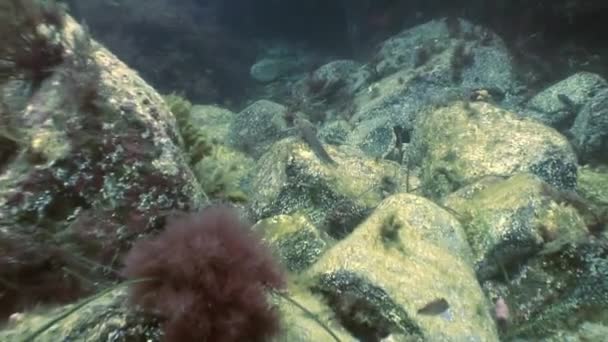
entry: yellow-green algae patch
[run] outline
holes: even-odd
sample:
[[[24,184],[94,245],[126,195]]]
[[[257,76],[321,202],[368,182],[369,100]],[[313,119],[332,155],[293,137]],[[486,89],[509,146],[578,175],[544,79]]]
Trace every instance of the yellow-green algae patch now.
[[[282,333],[272,342],[293,342],[334,341],[331,335],[322,327],[318,321],[322,322],[325,326],[343,342],[348,342],[355,341],[353,337],[336,321],[331,311],[323,301],[311,294],[308,290],[304,289],[298,284],[293,283],[289,285],[289,291],[288,296],[306,309],[309,313],[305,312],[294,304],[284,299],[280,298],[278,301],[282,324]],[[316,320],[312,318],[310,314],[315,316]]]
[[[488,313],[486,300],[476,279],[470,261],[470,251],[459,223],[447,212],[428,200],[410,194],[398,194],[385,199],[371,215],[350,235],[325,253],[309,272],[312,278],[343,271],[351,272],[385,291],[392,302],[405,311],[405,315],[387,307],[383,314],[390,321],[398,325],[405,320],[419,328],[426,339],[434,341],[460,341],[470,339],[485,341],[498,341],[494,324]],[[449,304],[449,310],[442,315],[428,316],[417,314],[418,309],[439,298],[445,298]],[[392,236],[391,243],[386,243],[386,223],[400,226],[397,233]],[[405,331],[392,331],[392,333],[402,333]]]
[[[319,159],[306,143],[292,137],[275,143],[257,162],[252,180],[253,209],[262,217],[280,214],[288,214],[303,209],[307,210],[310,217],[316,225],[319,218],[328,214],[343,198],[359,206],[365,208],[373,207],[383,199],[387,193],[405,191],[405,173],[397,163],[389,161],[378,161],[368,158],[355,149],[344,146],[326,146],[327,151],[336,164],[325,163]],[[381,185],[388,178],[393,186],[387,188]]]
[[[332,243],[332,239],[324,232],[319,230],[309,221],[305,215],[295,213],[291,215],[277,215],[260,221],[252,228],[262,233],[266,242],[270,245],[287,269],[293,272],[299,272],[307,268],[314,263],[327,248]]]
[[[492,177],[484,179],[447,197],[443,203],[458,215],[464,225],[469,243],[474,253],[478,276],[484,279],[498,272],[512,262],[519,262],[539,251],[543,248],[543,244],[564,238],[586,234],[586,227],[578,212],[566,204],[559,204],[544,192],[546,184],[534,175],[523,173],[506,179]]]
[[[484,102],[456,102],[448,106],[437,108],[422,115],[413,140],[421,156],[423,185],[427,193],[434,196],[441,196],[467,184],[486,176],[508,176],[516,173],[529,171],[530,167],[550,156],[571,163],[575,163],[576,157],[567,139],[555,130],[532,120],[523,119],[512,113]]]
[[[579,169],[578,178],[578,190],[582,196],[591,201],[598,206],[608,207],[608,167],[598,168],[595,169],[590,167],[583,167]]]

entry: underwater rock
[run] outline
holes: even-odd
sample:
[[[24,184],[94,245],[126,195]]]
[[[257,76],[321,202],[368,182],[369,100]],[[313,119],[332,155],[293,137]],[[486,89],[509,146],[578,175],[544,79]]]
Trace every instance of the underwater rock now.
[[[195,209],[203,203],[200,189],[180,147],[181,141],[174,118],[160,95],[132,70],[102,46],[93,41],[75,21],[67,16],[58,40],[65,52],[62,62],[41,79],[23,78],[22,82],[32,84],[31,91],[17,94],[2,87],[3,98],[14,104],[21,101],[9,101],[13,95],[26,100],[24,108],[13,107],[2,117],[19,118],[11,121],[9,129],[20,133],[11,155],[3,158],[0,191],[0,244],[7,253],[0,256],[0,277],[8,283],[0,283],[0,319],[35,304],[69,301],[91,290],[89,282],[104,282],[103,265],[115,265],[130,243],[141,233],[159,229],[167,211]],[[11,282],[18,282],[18,288],[5,287]]]
[[[581,195],[583,197],[595,204],[596,206],[608,208],[608,170],[605,168],[600,168],[583,167],[579,168],[577,190]]]
[[[259,100],[249,106],[236,114],[230,126],[230,130],[229,141],[231,145],[249,154],[256,159],[266,152],[271,146],[275,142],[287,135],[287,124],[284,117],[287,108],[282,105],[266,100]]]
[[[562,190],[573,190],[576,188],[577,180],[577,164],[573,162],[567,161],[565,162],[561,156],[555,156],[553,157],[549,157],[531,165],[530,164],[529,171],[550,184]]]
[[[313,79],[322,80],[325,82],[325,87],[333,87],[339,84],[345,88],[346,94],[352,95],[364,86],[372,76],[371,72],[357,62],[350,60],[336,60],[323,65],[313,72],[311,76]]]
[[[230,127],[235,115],[227,109],[211,105],[192,105],[185,99],[172,95],[165,98],[176,116],[179,129],[184,141],[184,147],[189,157],[189,164],[205,195],[214,200],[229,200],[235,202],[246,202],[246,196],[241,187],[254,162],[252,158],[243,153],[229,146],[229,140]]]
[[[336,341],[318,322],[292,303],[282,299],[279,304],[279,310],[281,314],[282,326],[282,332],[280,336],[276,338],[276,341],[303,342],[332,341]],[[315,315],[317,319],[329,328],[333,334],[343,342],[352,342],[356,341],[335,319],[331,312],[323,301],[310,293],[307,289],[303,289],[292,285],[289,290],[291,298]]]
[[[357,110],[352,121],[359,121],[383,117],[389,118],[394,126],[400,126],[407,131],[412,131],[416,117],[422,109],[469,97],[472,90],[485,89],[492,93],[493,101],[498,102],[505,106],[512,106],[517,102],[519,87],[508,50],[502,40],[487,29],[474,25],[462,19],[444,19],[431,21],[400,33],[386,40],[374,61],[377,74],[377,81],[366,89],[358,93],[354,101]]]
[[[599,90],[608,88],[608,82],[600,76],[596,74],[587,72],[579,72],[569,77],[550,86],[533,97],[526,105],[527,109],[522,112],[523,116],[534,118],[547,125],[555,128],[561,130],[569,129],[572,125],[583,105],[589,101]]]
[[[475,256],[475,269],[480,282],[496,276],[503,276],[504,271],[522,264],[544,248],[559,247],[559,238],[576,236],[588,234],[585,223],[574,210],[570,210],[559,205],[544,193],[542,181],[531,174],[518,174],[506,180],[495,178],[486,178],[473,185],[464,188],[446,197],[443,205],[455,211],[463,224],[470,245]]]
[[[227,140],[229,136],[231,122],[234,120],[236,114],[227,109],[213,105],[193,105],[190,111],[189,120],[190,124],[201,132],[210,142],[221,144],[228,144]]]
[[[351,124],[344,120],[337,120],[325,124],[319,129],[318,134],[319,139],[325,143],[335,145],[342,145],[346,144],[347,137],[353,129]]]
[[[156,321],[127,305],[128,294],[124,286],[120,285],[114,288],[110,288],[95,298],[91,297],[75,304],[33,312],[14,314],[11,322],[0,331],[0,340],[7,342],[20,342],[36,335],[35,341],[61,341],[65,340],[99,342],[106,341],[143,341],[156,342],[165,341],[160,322]],[[291,301],[294,300],[312,313],[343,341],[353,341],[352,337],[336,322],[325,304],[307,291],[292,285],[287,296],[291,299],[287,300],[282,296],[271,296],[272,305],[276,305],[281,317],[281,331],[276,341],[295,341],[307,342],[332,340],[331,336],[319,323]],[[67,313],[68,315],[48,327],[48,324]],[[76,308],[82,303],[82,307]],[[88,303],[83,302],[90,299]]]
[[[400,334],[416,339],[434,341],[460,341],[465,340],[498,341],[494,324],[489,314],[489,308],[472,269],[472,256],[462,227],[452,215],[427,199],[410,194],[398,194],[386,198],[371,215],[346,238],[329,249],[307,273],[313,281],[311,289],[326,301],[344,327],[360,340],[379,340],[391,334]],[[448,304],[448,309],[436,315],[418,314],[419,309],[442,297]]]
[[[367,155],[373,158],[384,158],[391,153],[395,149],[397,141],[394,128],[386,118],[379,118],[377,119],[372,119],[359,122],[355,128],[348,136],[347,143],[357,147]]]
[[[243,190],[243,186],[255,163],[253,159],[241,152],[221,144],[217,144],[212,147],[210,154],[202,159],[192,166],[192,170],[206,195],[212,198],[217,199],[229,200],[233,202],[246,202],[247,196]]]
[[[487,103],[474,102],[470,103],[457,102],[446,107],[439,108],[422,114],[412,138],[415,154],[421,163],[423,190],[428,196],[439,197],[486,176],[507,176],[520,172],[532,171],[551,184],[572,190],[576,184],[576,157],[566,138],[553,129],[529,119],[522,119],[511,113]]]
[[[332,237],[341,238],[349,234],[352,229],[367,216],[368,211],[380,202],[386,195],[404,190],[406,181],[404,173],[398,164],[390,161],[375,161],[365,156],[358,150],[346,146],[336,147],[326,144],[325,149],[336,164],[328,164],[319,159],[307,144],[295,138],[288,138],[274,144],[270,150],[257,161],[256,171],[251,180],[251,208],[257,220],[281,214],[304,213],[315,226],[326,231]]]
[[[287,99],[290,109],[305,112],[313,122],[326,122],[337,119],[349,120],[356,110],[353,99],[355,93],[366,86],[372,76],[368,67],[351,60],[335,60],[319,67],[315,70],[306,74],[302,74],[296,81],[285,85],[289,92],[282,97]]]
[[[8,342],[16,342],[23,341],[37,333],[36,338],[32,341],[62,341],[66,340],[99,342],[108,340],[119,341],[138,340],[161,341],[162,333],[157,324],[151,324],[143,315],[138,315],[124,304],[127,300],[127,292],[125,288],[120,286],[99,295],[85,299],[81,302],[52,309],[47,309],[21,314],[19,319],[11,323],[0,331],[0,340]],[[45,325],[70,311],[76,310],[63,319],[42,330]],[[79,308],[76,307],[90,299],[92,300]]]
[[[563,341],[565,332],[580,329],[588,322],[605,322],[608,311],[608,263],[605,256],[608,251],[606,243],[587,234],[566,234],[569,231],[574,233],[576,230],[563,230],[564,235],[557,234],[553,242],[546,244],[546,248],[525,262],[505,270],[505,275],[484,281],[482,286],[490,298],[502,297],[513,308],[509,326],[501,336],[504,340],[534,340]],[[546,222],[549,217],[554,225],[563,227],[580,225],[581,220],[577,212],[570,207],[552,204],[552,213],[557,216],[547,215],[540,219]]]
[[[324,232],[320,231],[303,215],[293,214],[295,215],[278,215],[259,221],[252,229],[262,232],[264,239],[272,248],[289,271],[294,272],[301,272],[316,262],[319,257],[327,248],[332,239]]]
[[[472,35],[475,28],[470,22],[460,19],[449,20],[443,19],[436,19],[403,31],[389,38],[383,42],[376,58],[376,64],[375,69],[380,75],[385,76],[396,72],[403,69],[413,69],[424,65],[431,60],[433,56],[443,51],[449,47],[451,39],[457,39],[462,38],[462,34]],[[455,28],[453,35],[450,29]]]
[[[568,329],[565,327],[551,336],[544,338],[543,341],[548,342],[578,341],[603,341],[608,335],[608,326],[602,323],[585,322],[574,329]]]
[[[599,91],[595,94],[583,105],[572,126],[571,130],[573,144],[576,148],[578,156],[584,161],[588,161],[596,159],[604,162],[608,162],[608,88]]]

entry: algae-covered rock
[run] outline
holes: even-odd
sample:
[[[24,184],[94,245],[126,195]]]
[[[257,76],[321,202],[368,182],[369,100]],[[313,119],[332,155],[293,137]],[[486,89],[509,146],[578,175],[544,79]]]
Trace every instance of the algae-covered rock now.
[[[485,89],[492,94],[493,100],[502,104],[512,106],[516,101],[519,86],[515,74],[510,55],[503,40],[488,29],[458,18],[447,18],[431,21],[403,31],[384,41],[373,62],[373,67],[376,72],[376,82],[358,92],[354,100],[356,112],[352,120],[361,121],[379,118],[389,119],[392,125],[399,126],[410,132],[419,113],[428,107],[456,99],[468,98],[473,90]]]
[[[367,155],[373,158],[384,158],[392,152],[396,146],[397,138],[394,128],[386,118],[381,118],[377,119],[372,119],[360,122],[353,131],[349,134],[347,143],[356,146],[360,149]]]
[[[475,257],[477,275],[489,297],[493,299],[502,298],[511,309],[508,328],[501,331],[506,339],[524,337],[534,340],[556,333],[567,324],[574,326],[597,314],[604,312],[608,306],[608,264],[603,257],[608,249],[603,238],[598,239],[591,234],[587,213],[589,209],[584,205],[584,201],[571,192],[559,191],[530,174],[518,174],[508,179],[488,178],[460,190],[447,197],[444,202],[461,219]]]
[[[546,181],[563,189],[573,189],[576,184],[576,157],[566,138],[553,129],[531,120],[518,118],[515,114],[506,111],[487,103],[467,103],[457,102],[448,106],[432,110],[420,118],[412,139],[422,170],[423,190],[430,196],[439,197],[486,176],[508,176],[518,172],[529,171],[538,175]]]
[[[335,164],[326,163],[319,159],[306,143],[294,138],[288,138],[273,145],[271,149],[257,161],[256,171],[251,180],[251,207],[257,218],[263,218],[281,214],[290,214],[298,211],[308,216],[312,223],[318,227],[327,231],[332,237],[340,238],[348,234],[367,214],[370,208],[374,207],[388,194],[398,192],[405,188],[405,175],[396,162],[371,160],[356,149],[345,147],[324,146]]]
[[[230,131],[229,140],[231,145],[251,155],[255,158],[259,157],[269,149],[272,144],[287,135],[286,129],[287,125],[284,118],[285,113],[287,109],[282,105],[266,100],[259,100],[252,104],[235,115],[234,119],[230,126]]]
[[[608,325],[600,323],[585,322],[573,330],[569,330],[564,327],[564,329],[553,334],[543,339],[544,342],[575,342],[586,341],[584,342],[604,341],[608,335]],[[521,341],[535,341],[532,339],[526,340],[521,338]]]
[[[380,339],[392,334],[402,334],[413,340],[444,341],[461,341],[465,340],[498,341],[496,331],[488,310],[487,304],[472,268],[471,253],[461,226],[453,216],[427,199],[410,194],[397,194],[385,199],[370,216],[346,238],[327,251],[307,273],[315,281],[311,288],[326,300],[342,324],[358,339]],[[441,299],[447,300],[447,308],[429,315],[420,310],[428,304]]]
[[[25,85],[16,92],[13,81],[0,84],[3,102],[11,103],[0,112],[2,122],[9,122],[8,130],[20,133],[11,150],[4,158],[0,173],[0,250],[0,277],[4,280],[0,286],[0,319],[38,303],[70,301],[92,290],[83,279],[103,283],[105,276],[100,265],[116,265],[128,245],[142,233],[160,228],[165,213],[172,210],[188,210],[200,206],[202,199],[199,187],[180,147],[181,141],[174,118],[160,95],[133,71],[102,46],[98,44],[72,18],[66,17],[62,25],[58,26],[53,43],[63,52],[57,63],[33,79],[16,68],[14,78]],[[31,16],[36,7],[14,7],[13,15]],[[15,49],[10,40],[2,40],[0,50]],[[0,25],[13,25],[12,21],[1,20]],[[6,284],[18,283],[17,289]],[[29,27],[23,27],[25,37]],[[26,26],[28,21],[17,21]],[[28,44],[26,39],[18,44]],[[19,45],[20,50],[29,46]]]
[[[205,157],[193,166],[193,171],[203,190],[208,197],[226,199],[237,202],[246,201],[248,197],[243,190],[243,183],[251,171],[254,164],[254,160],[248,156],[241,152],[220,144],[215,144],[212,148],[209,155]]]
[[[355,109],[352,105],[352,98],[354,94],[364,88],[372,77],[372,73],[370,69],[367,65],[362,65],[352,60],[335,60],[319,67],[314,71],[304,75],[298,80],[292,84],[288,84],[290,91],[291,102],[297,106],[301,110],[310,114],[314,114],[319,119],[325,119],[333,117],[349,118],[352,113]]]
[[[328,144],[338,145],[342,145],[346,143],[348,136],[351,132],[353,128],[351,124],[344,120],[337,120],[325,124],[319,131],[318,136],[320,140]]]
[[[576,241],[576,236],[588,234],[585,223],[575,210],[557,204],[545,192],[543,182],[535,176],[528,174],[518,174],[508,179],[488,178],[454,193],[445,199],[444,204],[456,212],[464,223],[467,237],[475,256],[475,268],[479,279],[484,280],[503,273],[505,269],[521,264],[544,248],[559,248],[566,237]]]
[[[278,215],[259,221],[252,229],[262,231],[266,241],[275,251],[280,259],[289,271],[295,272],[299,272],[304,270],[317,261],[321,254],[325,251],[332,240],[327,234],[319,230],[303,215],[293,214],[295,215]]]
[[[353,94],[364,86],[372,76],[370,70],[356,62],[352,60],[335,60],[320,67],[312,73],[312,78],[318,80],[322,80],[325,82],[324,87],[343,87],[346,94]]]
[[[596,93],[583,105],[575,119],[571,131],[573,138],[573,145],[576,146],[577,152],[580,158],[586,161],[596,159],[604,162],[608,161],[607,153],[608,149],[608,88],[604,88]]]
[[[292,302],[283,298],[279,298],[279,309],[281,314],[282,324],[282,331],[281,335],[274,339],[273,342],[306,342],[329,341],[336,341],[332,336],[321,324],[322,324],[343,342],[353,342],[357,341],[340,324],[324,302],[306,290],[297,285],[291,285],[288,296],[298,304],[305,308],[306,312]],[[311,318],[310,312],[316,318]]]
[[[596,169],[589,167],[584,167],[579,169],[578,180],[578,190],[584,198],[588,199],[596,205],[602,207],[608,207],[608,170],[605,168],[600,168]]]
[[[582,105],[588,101],[600,90],[608,87],[608,83],[599,75],[587,72],[579,72],[550,86],[532,98],[526,105],[530,111],[525,112],[524,115],[534,118],[552,127],[560,129],[566,129],[570,127]]]
[[[120,286],[86,303],[90,299],[85,299],[81,302],[48,310],[40,310],[27,313],[14,315],[10,323],[0,331],[0,340],[4,342],[22,342],[35,335],[34,341],[45,342],[64,341],[68,340],[93,342],[112,341],[120,342],[137,341],[159,342],[164,340],[159,322],[150,319],[138,311],[124,305],[128,299],[124,287]],[[281,319],[281,334],[271,340],[275,342],[296,342],[331,341],[332,337],[323,326],[327,327],[344,342],[355,341],[335,319],[325,304],[320,300],[296,285],[290,285],[290,291],[283,296],[272,296],[272,304],[277,306]],[[313,319],[309,313],[315,314]],[[304,307],[304,312],[300,306]]]
[[[118,284],[80,302],[55,308],[16,314],[12,316],[9,324],[0,331],[0,340],[4,342],[18,342],[29,341],[34,337],[33,341],[48,342],[72,340],[93,342],[114,341],[118,342],[137,341],[159,342],[164,340],[160,322],[125,304],[128,302],[127,293],[124,284]],[[331,333],[344,342],[355,341],[335,319],[328,307],[320,300],[297,284],[291,284],[289,291],[281,295],[269,293],[269,298],[280,313],[280,334],[272,339],[273,342],[290,342],[297,341],[308,342],[333,340]]]
[[[555,248],[544,250],[526,262],[506,271],[510,274],[505,278],[497,278],[484,282],[483,287],[491,298],[502,297],[512,310],[509,320],[509,329],[503,332],[504,340],[511,341],[527,340],[531,341],[548,340],[562,340],[566,331],[575,331],[582,328],[588,322],[606,324],[608,315],[608,263],[605,258],[608,248],[605,242],[588,236],[564,238],[559,249]]]
[[[230,125],[235,116],[234,113],[227,109],[212,105],[193,105],[189,114],[190,123],[206,136],[208,140],[217,143],[228,144],[228,138],[230,130]]]
[[[235,202],[241,202],[246,201],[246,195],[242,189],[243,181],[253,165],[253,159],[244,153],[229,146],[229,139],[230,125],[234,118],[234,113],[226,109],[210,105],[193,105],[185,99],[176,95],[168,95],[165,99],[177,119],[180,133],[184,141],[184,148],[189,158],[189,164],[205,195],[211,199],[229,200]]]
[[[77,303],[49,310],[40,310],[14,316],[12,321],[4,330],[0,331],[0,340],[7,342],[20,342],[25,341],[29,338],[36,337],[33,341],[41,342],[62,341],[88,341],[92,342],[111,341],[121,342],[132,341],[161,341],[162,334],[157,324],[151,324],[141,315],[136,315],[134,311],[130,311],[124,304],[127,299],[125,288],[119,287],[104,294],[91,297],[91,301],[85,303],[89,298]],[[68,315],[60,319],[64,314]],[[54,324],[48,324],[54,321]]]

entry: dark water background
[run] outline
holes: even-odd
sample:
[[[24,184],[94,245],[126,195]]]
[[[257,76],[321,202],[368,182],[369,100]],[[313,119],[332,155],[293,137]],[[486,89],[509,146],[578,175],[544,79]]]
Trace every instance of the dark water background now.
[[[305,46],[309,50],[323,55],[366,60],[376,52],[378,43],[403,30],[440,17],[461,17],[491,29],[504,39],[521,65],[542,70],[543,77],[538,80],[539,86],[561,79],[575,71],[593,71],[605,76],[607,67],[600,59],[607,53],[603,33],[608,12],[608,4],[600,0],[574,1],[568,0],[512,1],[458,0],[453,1],[421,0],[333,0],[287,1],[265,0],[188,0],[122,1],[90,0],[85,2],[69,1],[72,13],[89,25],[94,35],[128,64],[142,73],[144,77],[162,91],[180,91],[195,101],[223,103],[228,105],[241,102],[248,93],[254,92],[256,86],[248,76],[249,67],[255,62],[261,42],[282,41]]]

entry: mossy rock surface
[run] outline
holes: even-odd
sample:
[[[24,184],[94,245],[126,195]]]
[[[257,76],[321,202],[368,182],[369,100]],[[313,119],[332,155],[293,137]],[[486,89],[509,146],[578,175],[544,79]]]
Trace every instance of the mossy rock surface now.
[[[317,282],[311,287],[327,300],[335,313],[346,327],[359,338],[374,336],[380,338],[393,334],[402,334],[415,340],[450,341],[475,340],[498,341],[494,324],[488,312],[488,305],[473,272],[471,252],[461,226],[451,214],[424,198],[407,194],[396,194],[385,199],[371,215],[346,238],[328,250],[306,274]],[[418,310],[443,297],[449,304],[448,310],[432,315],[419,314]],[[350,310],[358,313],[353,317]]]
[[[161,96],[135,72],[102,46],[90,38],[86,30],[66,15],[64,26],[57,33],[57,43],[64,50],[64,60],[41,80],[19,79],[28,91],[16,92],[12,82],[0,84],[3,104],[10,102],[10,111],[2,116],[23,118],[10,123],[21,135],[0,167],[0,245],[6,257],[0,259],[0,277],[6,281],[19,283],[19,291],[0,283],[0,320],[35,304],[69,302],[91,291],[84,279],[104,283],[106,276],[98,265],[117,266],[123,254],[137,237],[161,228],[167,211],[197,209],[202,203],[202,194],[181,147],[182,142],[174,117]],[[11,24],[2,20],[0,26]],[[22,275],[35,273],[31,278]]]
[[[578,183],[578,190],[582,196],[594,203],[596,206],[603,207],[608,207],[608,167],[594,168],[588,167],[584,167],[579,170]]]
[[[388,194],[404,191],[406,182],[405,174],[398,163],[372,160],[356,149],[345,146],[338,147],[327,145],[326,149],[330,156],[336,163],[331,165],[319,159],[306,143],[294,137],[285,139],[273,145],[271,149],[257,161],[254,173],[250,181],[251,208],[258,219],[269,217],[280,214],[289,214],[297,212],[305,214],[316,227],[326,230],[332,237],[341,238],[345,236]]]
[[[332,239],[325,233],[317,229],[304,215],[294,214],[290,215],[277,215],[260,221],[252,228],[261,232],[266,240],[289,271],[294,272],[300,272],[306,269],[317,261],[320,256],[328,247],[332,243]]]
[[[588,234],[585,223],[576,211],[564,205],[559,205],[543,191],[544,182],[532,174],[518,174],[507,179],[492,177],[484,179],[447,197],[443,203],[457,213],[464,225],[469,243],[475,255],[475,266],[478,277],[483,280],[502,274],[503,270],[523,262],[544,248],[548,248],[559,243],[562,237],[571,237]]]
[[[280,104],[266,100],[260,100],[253,103],[235,115],[234,119],[229,126],[229,133],[228,140],[230,145],[247,153],[257,159],[271,148],[274,143],[288,135],[287,128],[287,124],[284,117],[287,111],[286,107]]]
[[[608,249],[602,237],[598,239],[591,234],[587,225],[585,213],[580,212],[577,203],[569,202],[554,189],[534,175],[524,173],[515,175],[509,178],[491,177],[481,180],[446,197],[443,202],[461,221],[474,254],[476,275],[492,302],[502,297],[511,310],[508,329],[502,331],[501,338],[507,341],[525,338],[536,340],[556,334],[565,327],[576,329],[577,325],[606,311],[608,300],[608,265],[604,257]]]
[[[416,153],[421,164],[423,187],[428,196],[439,197],[487,176],[509,176],[519,172],[533,172],[548,182],[562,189],[573,189],[576,184],[576,157],[567,139],[553,129],[531,120],[520,118],[515,114],[494,106],[488,103],[476,102],[470,103],[456,102],[450,105],[432,110],[424,114],[417,125],[413,138]]]
[[[100,342],[109,340],[118,342],[137,341],[161,341],[162,335],[159,326],[132,311],[123,305],[127,298],[125,287],[111,291],[93,300],[39,333],[34,341],[39,342],[65,341],[69,340],[78,341]],[[78,303],[50,309],[34,311],[24,314],[19,314],[4,330],[0,331],[0,340],[7,342],[21,342],[30,337],[50,322],[66,312],[73,309]]]
[[[235,114],[229,110],[224,108],[212,105],[193,105],[190,112],[190,123],[201,131],[211,141],[215,143],[228,144],[227,140],[229,135],[231,122],[235,119]]]

